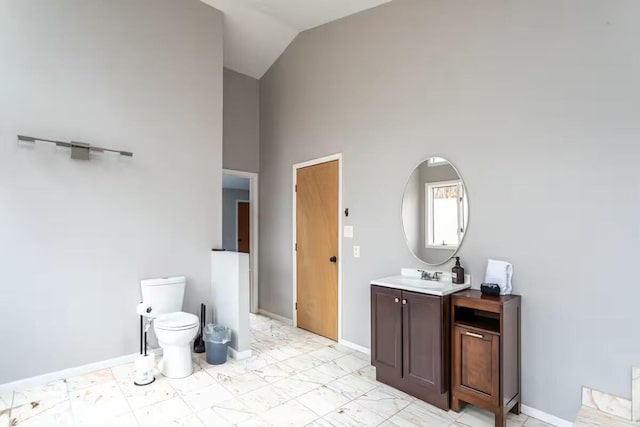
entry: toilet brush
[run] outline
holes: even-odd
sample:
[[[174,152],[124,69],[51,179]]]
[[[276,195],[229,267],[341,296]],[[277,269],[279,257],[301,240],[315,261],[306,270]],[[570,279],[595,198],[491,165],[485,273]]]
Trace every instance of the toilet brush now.
[[[140,354],[134,363],[135,377],[134,384],[138,386],[142,386],[150,384],[155,381],[154,373],[155,363],[155,356],[152,354],[148,354],[147,349],[147,334],[151,324],[148,320],[145,326],[144,321],[144,317],[140,315]]]

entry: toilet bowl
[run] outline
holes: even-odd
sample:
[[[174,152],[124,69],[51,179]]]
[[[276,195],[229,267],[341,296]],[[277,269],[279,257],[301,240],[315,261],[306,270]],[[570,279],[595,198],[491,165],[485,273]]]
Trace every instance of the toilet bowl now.
[[[154,321],[154,330],[160,346],[163,350],[163,355],[159,365],[159,370],[165,377],[172,378],[183,378],[193,374],[191,347],[199,329],[199,322],[198,317],[190,313],[178,312],[159,315]]]

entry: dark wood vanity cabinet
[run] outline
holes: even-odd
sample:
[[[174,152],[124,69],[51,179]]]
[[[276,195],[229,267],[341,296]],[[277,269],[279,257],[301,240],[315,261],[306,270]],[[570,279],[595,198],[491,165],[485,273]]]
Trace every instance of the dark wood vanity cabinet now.
[[[373,285],[371,289],[372,353],[372,365],[376,367],[376,375],[378,380],[430,403],[445,410],[449,410],[450,312],[450,296],[441,297],[389,288]]]
[[[505,427],[508,412],[520,413],[520,297],[516,295],[498,296],[486,296],[475,290],[469,290],[452,295],[452,345],[453,351],[452,364],[452,409],[457,412],[461,410],[461,402],[466,402],[493,412],[495,416],[495,427]]]

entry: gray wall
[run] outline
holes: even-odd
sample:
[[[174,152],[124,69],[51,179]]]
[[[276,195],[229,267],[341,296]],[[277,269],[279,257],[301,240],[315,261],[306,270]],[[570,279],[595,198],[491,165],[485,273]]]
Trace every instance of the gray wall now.
[[[253,78],[225,68],[224,73],[224,157],[223,162],[224,168],[249,172],[259,172],[259,142],[260,138],[259,123],[260,108],[259,101],[259,81]]]
[[[407,250],[400,226],[400,205],[405,183],[415,163],[430,155],[444,155],[460,170],[467,186],[471,208],[469,230],[459,255],[477,286],[482,281],[487,258],[503,258],[515,263],[514,292],[523,295],[522,355],[523,403],[571,421],[579,407],[581,384],[630,397],[630,365],[638,363],[637,310],[640,293],[633,272],[640,249],[640,184],[639,163],[640,57],[637,53],[639,1],[553,0],[528,1],[396,0],[390,4],[302,33],[261,81],[261,220],[260,307],[290,318],[292,314],[291,207],[292,164],[337,152],[344,152],[344,205],[351,213],[344,223],[354,225],[356,239],[344,239],[343,338],[363,346],[369,346],[369,280],[398,273],[400,267],[422,267]],[[351,257],[353,244],[361,245],[361,259]]]
[[[211,248],[221,245],[222,89],[222,14],[197,0],[56,0],[0,0],[0,271],[2,294],[0,301],[0,383],[137,352],[139,332],[135,306],[140,300],[139,279],[183,274],[188,278],[184,309],[196,313],[200,302],[211,300]],[[20,146],[15,142],[18,133],[62,140],[77,140],[134,151],[131,161],[108,156],[87,162],[71,161],[67,150],[57,150],[50,145]]]
[[[249,191],[234,189],[223,189],[223,201],[222,222],[223,226],[222,231],[222,240],[223,248],[229,251],[236,251],[237,241],[237,236],[236,231],[237,225],[237,220],[236,201],[249,201]]]

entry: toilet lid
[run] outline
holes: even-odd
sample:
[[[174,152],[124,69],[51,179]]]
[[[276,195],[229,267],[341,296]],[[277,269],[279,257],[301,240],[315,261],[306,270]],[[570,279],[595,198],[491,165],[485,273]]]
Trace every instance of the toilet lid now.
[[[155,327],[160,329],[167,330],[174,330],[187,329],[192,327],[198,325],[198,317],[192,314],[183,312],[176,312],[172,313],[166,314],[160,316],[154,320]]]

